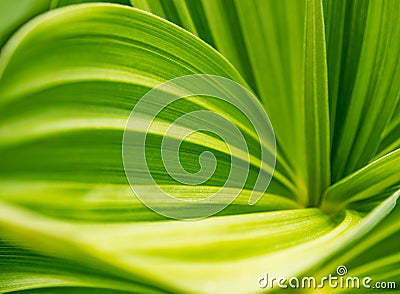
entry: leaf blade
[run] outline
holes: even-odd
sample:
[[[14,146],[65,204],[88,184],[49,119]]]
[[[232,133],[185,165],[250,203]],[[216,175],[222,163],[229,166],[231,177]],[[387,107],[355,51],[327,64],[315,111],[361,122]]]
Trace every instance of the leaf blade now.
[[[308,190],[310,202],[312,206],[319,204],[322,194],[330,184],[330,148],[329,119],[326,54],[324,26],[322,6],[322,1],[313,1],[307,1],[305,47],[305,78],[304,82],[305,92],[304,103],[305,119],[305,143],[307,147]]]

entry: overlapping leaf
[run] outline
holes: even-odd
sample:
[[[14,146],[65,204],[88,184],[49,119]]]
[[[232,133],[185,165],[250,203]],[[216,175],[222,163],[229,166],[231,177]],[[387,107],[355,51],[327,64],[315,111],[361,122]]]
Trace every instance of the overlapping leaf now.
[[[399,239],[398,207],[394,209],[399,193],[399,124],[398,41],[396,1],[348,1],[322,2],[264,1],[133,1],[133,5],[149,10],[189,30],[220,51],[222,55],[192,34],[162,19],[132,8],[105,4],[78,5],[57,9],[35,19],[19,31],[3,49],[0,59],[0,152],[2,161],[0,198],[1,258],[1,292],[36,289],[37,293],[61,293],[176,292],[254,292],[258,290],[257,279],[266,272],[279,276],[333,273],[339,261],[351,267],[355,274],[370,274],[376,279],[396,279],[399,258],[394,252]],[[134,104],[150,89],[169,79],[195,73],[215,74],[237,81],[257,94],[273,122],[278,142],[277,168],[267,194],[254,206],[246,205],[260,167],[259,154],[254,131],[239,110],[207,97],[186,100],[174,105],[157,120],[149,140],[156,180],[165,189],[189,198],[205,197],[219,188],[225,179],[225,170],[229,164],[226,147],[220,139],[204,133],[195,135],[181,158],[189,170],[196,170],[199,151],[213,150],[221,165],[210,181],[193,189],[170,180],[157,160],[161,130],[178,116],[190,110],[207,109],[224,115],[240,127],[249,143],[251,170],[246,186],[234,203],[216,217],[196,222],[168,221],[144,207],[131,193],[124,174],[121,159],[121,142],[126,120]],[[332,145],[332,171],[335,184],[329,188],[329,139]],[[53,1],[52,8],[69,4],[76,1]],[[318,205],[322,199],[322,208],[301,208],[306,205]],[[326,57],[325,52],[324,22],[326,26]],[[372,248],[374,255],[365,253]]]

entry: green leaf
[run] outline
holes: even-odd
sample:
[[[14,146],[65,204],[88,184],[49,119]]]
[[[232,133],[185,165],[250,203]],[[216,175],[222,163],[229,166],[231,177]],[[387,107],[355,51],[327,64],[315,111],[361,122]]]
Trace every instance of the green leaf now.
[[[51,0],[36,0],[38,1],[22,0],[17,1],[11,0],[3,0],[0,4],[0,48],[7,40],[19,27],[32,18],[37,15],[48,10],[50,5]]]
[[[400,164],[400,148],[369,164],[363,168],[339,181],[327,190],[324,196],[324,201],[321,209],[329,211],[333,208],[337,210],[351,202],[362,200],[380,193],[400,182],[400,175],[398,171],[398,168]]]
[[[393,114],[399,98],[400,84],[394,81],[398,80],[400,72],[398,59],[400,54],[400,48],[398,40],[400,36],[397,28],[396,21],[399,17],[399,1],[356,1],[353,9],[350,1],[347,14],[351,15],[351,19],[354,23],[355,29],[350,30],[351,34],[357,35],[356,39],[347,36],[343,31],[343,39],[350,40],[348,44],[344,44],[343,58],[347,58],[353,61],[348,62],[344,59],[345,65],[341,70],[345,73],[340,77],[344,80],[339,83],[338,98],[333,98],[332,103],[336,102],[343,110],[338,108],[336,112],[335,131],[333,135],[332,156],[333,165],[332,170],[333,180],[337,181],[342,177],[351,173],[365,165],[375,156],[381,141],[381,135]],[[359,14],[367,16],[357,22]],[[336,50],[336,47],[327,50]],[[351,79],[347,79],[348,75]]]
[[[207,73],[230,77],[245,84],[243,80],[230,64],[211,48],[186,32],[144,13],[121,7],[98,4],[94,6],[77,6],[51,12],[45,17],[54,19],[54,23],[37,21],[31,27],[19,32],[10,45],[5,47],[0,66],[3,70],[0,86],[3,95],[1,112],[4,126],[0,135],[2,139],[2,151],[10,161],[19,158],[14,164],[6,164],[1,172],[8,178],[16,172],[25,174],[25,178],[62,180],[119,184],[126,183],[121,160],[120,142],[123,129],[131,107],[152,87],[167,79],[182,75],[196,73]],[[236,123],[251,137],[257,137],[243,116],[233,107],[208,99],[183,101],[171,107],[179,114],[192,109],[208,109],[226,116]],[[205,146],[223,154],[228,152],[219,139],[204,135],[198,135],[189,145],[200,152]],[[281,183],[272,184],[270,193],[291,197],[294,186],[277,170],[274,177]],[[158,139],[167,122],[175,121],[175,115],[166,113],[152,132],[153,144],[157,146]],[[251,157],[252,170],[247,187],[251,186],[251,179],[256,177],[261,164],[257,154]],[[223,181],[224,170],[221,165],[211,185],[216,186]],[[172,183],[163,175],[164,167],[154,167],[158,170],[160,183]],[[197,153],[191,152],[186,155],[186,162],[197,160]],[[68,22],[68,30],[56,30],[52,27],[60,27]],[[39,101],[45,105],[46,109],[33,107]],[[86,43],[80,39],[88,34],[92,36]],[[33,158],[46,157],[39,165]],[[184,42],[193,49],[189,52],[182,46]],[[170,41],[160,36],[170,32]],[[112,95],[118,104],[108,103]],[[135,61],[155,59],[152,63]],[[60,156],[68,161],[68,165],[60,161]],[[66,148],[71,140],[78,143]],[[55,34],[43,33],[53,28]],[[30,121],[30,129],[24,128],[27,121]],[[106,118],[102,118],[105,111],[111,114]],[[118,16],[112,16],[113,10],[118,10]],[[108,54],[111,50],[121,53],[112,55]],[[103,17],[103,23],[96,20]],[[38,49],[27,51],[28,47]],[[142,31],[146,25],[150,29]],[[21,124],[21,114],[25,122]],[[249,101],[250,109],[254,102]],[[27,151],[20,155],[22,149]],[[102,162],[97,161],[101,156]]]
[[[341,121],[348,109],[349,103],[349,97],[353,88],[359,64],[368,10],[369,1],[361,1],[357,0],[353,1],[340,0],[336,1],[324,1],[324,13],[326,28],[326,39],[329,85],[329,102],[331,134],[331,140],[332,144],[341,131],[342,125]]]
[[[400,224],[399,220],[400,214],[400,207],[398,204],[388,217],[381,222],[368,234],[361,238],[361,240],[356,240],[348,244],[333,257],[329,259],[320,266],[318,277],[327,276],[329,273],[334,274],[338,265],[345,264],[349,271],[348,275],[362,277],[366,276],[370,277],[375,281],[394,281],[398,284],[398,255],[396,250],[394,250],[397,246],[400,235]],[[397,190],[396,194],[400,194],[400,190]]]
[[[17,232],[19,237],[29,244],[35,244],[36,249],[52,255],[67,258],[88,266],[96,266],[102,268],[114,268],[114,272],[124,277],[134,277],[138,275],[153,284],[162,285],[168,289],[177,289],[204,293],[213,292],[230,292],[239,287],[257,291],[256,279],[267,271],[275,276],[293,276],[319,263],[332,255],[350,241],[358,239],[372,228],[393,209],[399,193],[395,193],[364,218],[359,213],[349,210],[333,219],[317,209],[309,209],[219,217],[212,218],[196,222],[175,222],[143,223],[135,225],[131,223],[94,225],[71,224],[42,217],[33,213],[2,203],[0,217],[0,225],[5,233],[13,235]],[[292,266],[288,267],[281,262],[283,258],[292,260]],[[236,278],[232,280],[232,274],[236,274]]]
[[[0,292],[55,293],[156,293],[175,292],[223,293],[260,291],[256,281],[267,272],[274,276],[323,276],[335,272],[338,263],[347,265],[352,275],[370,275],[376,280],[398,280],[399,205],[395,205],[400,193],[399,103],[398,62],[399,48],[397,24],[399,9],[397,1],[324,1],[276,1],[268,0],[234,1],[132,0],[133,5],[162,17],[122,5],[100,4],[67,5],[85,1],[53,0],[52,8],[63,6],[35,18],[20,29],[2,49],[0,60],[0,257]],[[180,199],[202,200],[220,190],[227,178],[232,157],[246,163],[236,170],[247,176],[244,188],[234,184],[224,191],[223,200],[239,195],[230,206],[213,217],[193,222],[172,221],[151,211],[132,194],[124,173],[121,145],[129,113],[143,95],[168,80],[192,74],[209,74],[230,78],[251,91],[236,107],[205,95],[186,97],[170,105],[157,116],[149,130],[128,126],[127,132],[147,132],[146,156],[157,186]],[[220,126],[217,120],[197,119],[169,128],[175,120],[191,111],[210,111],[232,122],[242,133],[248,148],[241,148],[210,132],[194,132],[180,144],[180,161],[185,170],[194,173],[201,169],[200,154],[210,150],[218,161],[212,177],[198,186],[185,185],[175,180],[163,165],[160,151],[164,133],[171,128],[168,139],[177,140],[180,131],[193,130],[195,124]],[[277,138],[277,163],[269,189],[254,206],[248,205],[260,178],[271,176],[273,164],[264,161],[260,150],[275,151],[271,143],[260,141],[250,118],[263,108],[269,113]],[[182,95],[181,89],[173,87],[161,90],[171,95]],[[219,85],[218,90],[236,97],[229,89]],[[147,109],[137,121],[146,120]],[[150,195],[154,186],[144,186]],[[331,171],[334,184],[330,185]]]
[[[400,113],[400,100],[398,100],[397,106],[395,110],[392,115],[392,119],[383,132],[378,154],[375,157],[375,159],[379,158],[385,154],[400,148],[400,138],[398,134],[400,133],[400,116],[397,114]]]
[[[136,283],[113,275],[109,272],[100,270],[93,267],[85,267],[64,259],[51,257],[32,252],[32,251],[9,245],[10,240],[6,239],[7,243],[0,242],[0,248],[3,255],[0,261],[0,288],[3,294],[16,291],[30,290],[36,293],[42,293],[48,291],[48,293],[55,293],[72,291],[75,293],[115,293],[120,290],[126,293],[135,293],[139,292],[154,293],[159,293],[162,291],[154,286],[156,285],[147,285],[139,281]]]
[[[315,0],[307,1],[306,13],[305,56],[305,80],[304,84],[305,98],[305,143],[307,147],[308,186],[308,190],[310,205],[314,206],[319,204],[322,193],[330,184],[330,146],[329,123],[327,76],[324,24],[322,6],[322,1]]]
[[[128,0],[51,0],[51,8],[54,9],[56,8],[65,6],[70,5],[85,3],[96,2],[98,3],[101,2],[113,3],[126,5],[130,5],[130,1]]]
[[[176,1],[167,6],[178,10],[178,6],[183,6],[187,3],[195,3],[204,10],[206,18],[202,17],[188,9],[187,12],[195,25],[195,29],[182,25],[181,21],[176,19],[175,14],[165,14],[167,19],[196,33],[201,27],[209,27],[212,38],[207,34],[201,37],[227,57],[240,72],[247,82],[258,95],[273,124],[278,143],[277,154],[277,167],[296,187],[295,195],[302,205],[306,205],[308,201],[306,174],[304,134],[304,113],[298,109],[303,109],[302,91],[303,87],[303,37],[305,4],[301,1],[280,1],[280,5],[276,5],[275,1],[254,0],[250,1],[235,1],[231,0],[215,1]],[[145,1],[133,1],[134,6],[148,10],[157,14],[157,10],[151,7],[157,1],[151,0]]]

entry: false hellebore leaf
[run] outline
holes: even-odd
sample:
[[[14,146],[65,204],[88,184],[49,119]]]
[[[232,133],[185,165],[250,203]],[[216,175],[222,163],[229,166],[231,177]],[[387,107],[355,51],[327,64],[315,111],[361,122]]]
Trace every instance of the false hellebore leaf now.
[[[266,284],[265,275],[288,278],[310,276],[317,279],[333,275],[366,277],[400,287],[399,269],[400,211],[396,202],[400,193],[400,1],[394,0],[298,0],[224,0],[168,1],[154,0],[108,1],[113,3],[83,3],[79,0],[27,1],[6,0],[1,3],[0,108],[0,293],[250,293],[277,289]],[[326,284],[321,292],[352,291],[348,288],[330,288]],[[155,196],[160,191],[173,196],[168,203]],[[177,81],[191,77],[201,77],[185,85]],[[154,94],[144,107],[142,96]],[[178,172],[168,169],[171,164],[178,167]]]

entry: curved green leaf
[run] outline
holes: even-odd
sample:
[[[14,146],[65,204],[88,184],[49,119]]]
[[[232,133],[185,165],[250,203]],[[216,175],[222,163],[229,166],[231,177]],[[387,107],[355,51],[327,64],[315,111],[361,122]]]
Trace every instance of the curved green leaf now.
[[[50,4],[51,0],[38,0],[34,1],[26,0],[21,0],[17,1],[11,0],[4,0],[0,2],[0,48],[7,40],[19,27],[32,18],[37,15],[48,10],[50,8]]]
[[[0,58],[0,203],[0,292],[59,293],[199,292],[208,293],[257,292],[257,279],[267,272],[275,276],[334,274],[338,262],[348,265],[352,274],[371,274],[376,280],[397,279],[399,259],[397,251],[399,235],[397,199],[399,195],[399,112],[397,19],[398,3],[394,1],[325,1],[283,1],[184,1],[132,0],[133,5],[168,19],[178,26],[146,12],[120,5],[100,4],[75,5],[56,9],[34,19],[17,32],[3,48]],[[271,168],[261,161],[260,149],[273,150],[266,142],[259,142],[254,127],[241,109],[207,96],[188,97],[170,105],[155,119],[147,138],[148,163],[159,186],[179,198],[203,199],[219,190],[226,180],[231,155],[251,165],[244,189],[234,186],[225,190],[224,197],[240,194],[231,205],[215,217],[195,222],[170,221],[146,208],[132,193],[125,177],[121,156],[121,142],[127,119],[132,108],[145,93],[166,81],[180,76],[203,73],[230,78],[256,93],[271,118],[278,141],[277,166],[269,189],[255,206],[249,206],[248,201],[260,172],[271,174]],[[205,151],[212,151],[219,163],[211,180],[195,187],[184,185],[171,178],[160,162],[160,143],[163,135],[173,121],[184,114],[197,110],[210,110],[233,122],[244,135],[249,151],[225,143],[219,136],[206,132],[198,132],[183,140],[180,155],[184,168],[194,173],[199,170],[199,155]],[[189,123],[171,130],[170,138],[176,139],[179,130],[193,128]],[[84,1],[53,0],[52,8]],[[254,97],[241,102],[244,108],[259,107]],[[163,89],[170,94],[182,94],[177,88]],[[331,169],[335,184],[329,187]],[[308,205],[318,206],[322,200],[320,208],[303,208]],[[197,120],[192,123],[214,123]],[[130,132],[143,130],[133,127]],[[330,142],[332,150],[330,167]]]
[[[371,163],[359,170],[343,179],[329,188],[324,195],[324,201],[322,204],[322,209],[328,211],[333,210],[337,210],[351,202],[368,198],[384,191],[389,188],[394,186],[400,183],[400,175],[399,171],[400,161],[400,148]]]

